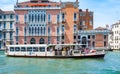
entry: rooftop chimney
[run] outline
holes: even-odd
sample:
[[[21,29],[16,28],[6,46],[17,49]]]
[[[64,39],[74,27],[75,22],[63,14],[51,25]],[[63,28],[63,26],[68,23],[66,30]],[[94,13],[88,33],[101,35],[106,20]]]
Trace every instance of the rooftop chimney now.
[[[16,4],[18,4],[18,0],[16,2]]]
[[[109,25],[107,23],[106,28],[109,29]]]
[[[75,1],[78,2],[78,0]]]

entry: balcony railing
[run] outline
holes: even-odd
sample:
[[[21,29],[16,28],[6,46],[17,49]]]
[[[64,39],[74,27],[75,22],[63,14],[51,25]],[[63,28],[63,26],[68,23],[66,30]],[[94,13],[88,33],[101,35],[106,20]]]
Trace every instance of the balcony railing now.
[[[77,19],[74,19],[74,23],[77,23]]]
[[[8,40],[5,38],[3,38],[3,40]]]
[[[25,36],[49,36],[46,34],[28,34]]]
[[[0,21],[15,21],[15,19],[7,18],[5,19],[0,19]]]
[[[13,9],[18,10],[32,10],[35,9],[33,10],[38,9],[60,9],[60,7],[16,7]]]
[[[62,23],[65,23],[66,21],[66,19],[62,19]]]
[[[87,34],[91,34],[96,33],[94,34],[99,33],[105,33],[103,34],[111,32],[108,30],[84,30],[86,31],[79,30],[78,33],[81,34],[85,33],[84,34],[86,33]]]

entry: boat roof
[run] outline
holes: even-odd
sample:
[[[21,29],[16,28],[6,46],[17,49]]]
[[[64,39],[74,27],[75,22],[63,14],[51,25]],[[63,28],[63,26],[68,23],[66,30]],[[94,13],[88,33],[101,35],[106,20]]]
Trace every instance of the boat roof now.
[[[47,46],[57,46],[55,45],[62,46],[69,46],[80,45],[87,45],[85,44],[50,44]]]
[[[81,46],[82,45],[87,45],[85,44],[27,44],[25,45],[7,45],[7,47],[41,47],[54,46],[73,46],[77,45]]]
[[[34,45],[30,44],[26,44],[28,45],[7,45],[7,47],[45,47],[49,45],[46,44],[32,44]]]

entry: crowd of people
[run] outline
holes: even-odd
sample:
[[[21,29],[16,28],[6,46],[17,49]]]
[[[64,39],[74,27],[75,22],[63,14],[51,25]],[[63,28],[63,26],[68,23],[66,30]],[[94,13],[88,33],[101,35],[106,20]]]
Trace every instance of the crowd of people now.
[[[73,46],[69,47],[71,46],[67,47],[65,47],[57,48],[56,50],[55,46],[50,46],[52,47],[48,47],[47,51],[53,52],[54,51],[55,51],[55,55],[72,55],[72,51],[75,50],[81,51],[82,54],[93,53],[98,52],[96,50],[87,48],[77,48],[77,49]]]

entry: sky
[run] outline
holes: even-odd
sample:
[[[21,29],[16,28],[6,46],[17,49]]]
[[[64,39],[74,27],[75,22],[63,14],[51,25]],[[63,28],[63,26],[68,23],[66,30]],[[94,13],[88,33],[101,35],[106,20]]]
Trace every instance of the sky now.
[[[120,0],[78,0],[79,2],[79,8],[84,10],[89,9],[89,11],[93,11],[94,13],[94,28],[96,28],[100,26],[102,27],[106,27],[107,23],[110,27],[113,23],[114,24],[120,20],[120,8],[119,10],[120,6]],[[14,10],[14,6],[17,0],[1,0],[0,3],[0,9],[7,11],[10,10]],[[77,0],[60,0],[63,1],[71,1],[73,2]],[[18,0],[20,2],[27,1],[29,0]],[[58,0],[51,0],[54,1],[60,1]]]

